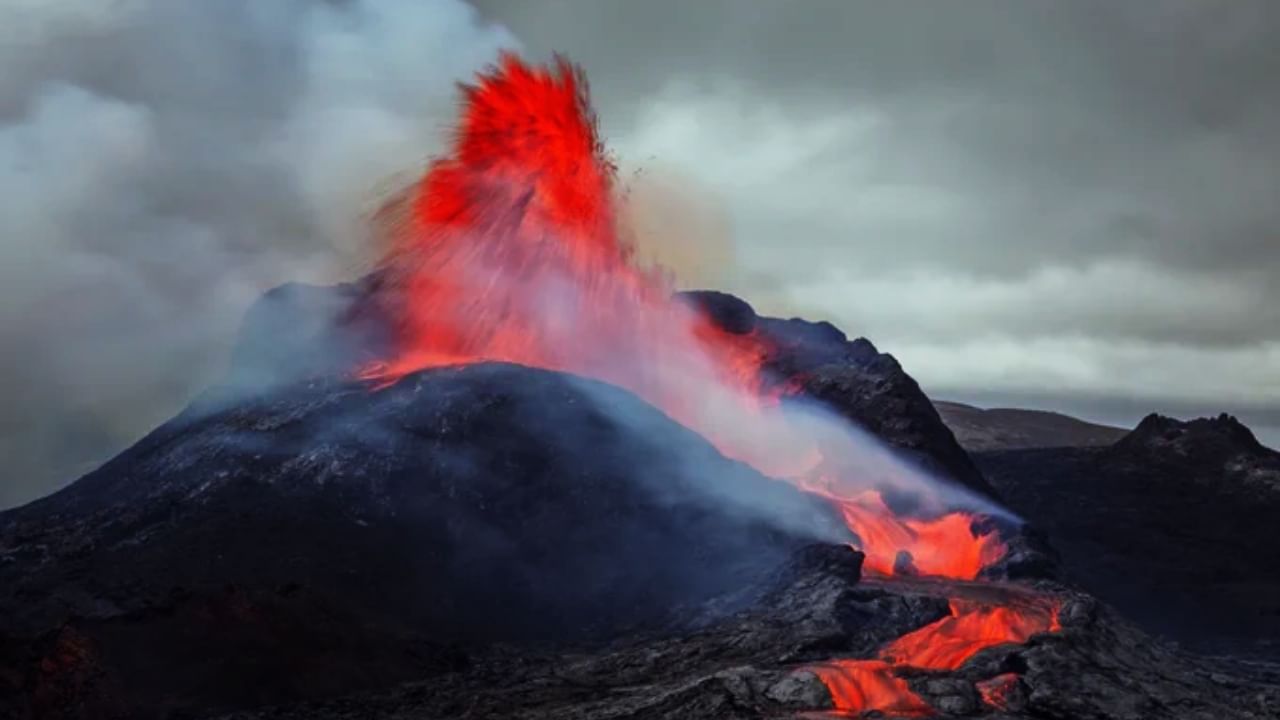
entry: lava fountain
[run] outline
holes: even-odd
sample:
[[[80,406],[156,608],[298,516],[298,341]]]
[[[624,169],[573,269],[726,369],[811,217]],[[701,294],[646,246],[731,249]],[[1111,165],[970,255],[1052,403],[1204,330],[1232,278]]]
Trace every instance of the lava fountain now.
[[[974,510],[947,502],[960,496],[890,458],[883,448],[874,464],[854,430],[827,421],[820,430],[788,409],[789,385],[766,369],[772,346],[759,333],[732,334],[674,297],[669,276],[640,267],[620,216],[614,168],[599,137],[583,73],[560,57],[547,67],[534,67],[507,53],[473,84],[462,85],[461,116],[448,153],[433,161],[422,178],[388,204],[377,220],[387,248],[378,265],[374,297],[392,326],[394,353],[359,370],[376,388],[421,368],[500,360],[592,377],[626,388],[707,438],[725,454],[831,500],[859,540],[870,572],[886,576],[901,573],[971,579],[1006,551],[993,529],[980,530]],[[903,682],[891,674],[894,664],[931,664],[965,655],[953,637],[1016,640],[1029,633],[1015,610],[1003,615],[955,606],[955,622],[918,637],[904,636],[879,659],[825,677],[835,696],[862,694],[861,705],[914,708]],[[926,500],[927,516],[897,517],[877,490],[878,484],[909,488]]]
[[[627,388],[709,439],[727,455],[826,496],[837,505],[871,559],[867,567],[883,574],[894,573],[893,558],[903,551],[911,553],[921,573],[970,578],[1003,551],[993,534],[974,533],[971,513],[939,511],[933,519],[898,521],[866,483],[849,483],[850,474],[827,471],[834,456],[867,470],[864,454],[839,432],[827,432],[823,443],[779,407],[788,387],[765,370],[771,344],[758,334],[733,335],[674,297],[669,277],[637,267],[625,228],[619,228],[615,171],[599,139],[583,74],[561,58],[548,68],[532,68],[513,55],[504,55],[498,66],[462,88],[462,113],[450,153],[434,161],[420,181],[395,201],[383,224],[389,249],[379,263],[377,297],[395,335],[395,354],[362,370],[364,378],[385,384],[413,370],[452,364],[505,361],[589,376]],[[874,475],[917,484],[925,495],[937,492],[910,470],[882,467]],[[929,548],[966,548],[967,558],[929,562]]]

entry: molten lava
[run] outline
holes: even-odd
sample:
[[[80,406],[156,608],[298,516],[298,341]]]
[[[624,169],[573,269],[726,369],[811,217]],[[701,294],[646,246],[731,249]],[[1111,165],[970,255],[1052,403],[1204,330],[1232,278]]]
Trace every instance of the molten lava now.
[[[905,717],[922,717],[934,714],[933,708],[910,690],[907,682],[893,674],[893,668],[889,663],[879,660],[862,660],[858,661],[838,661],[809,668],[826,686],[837,710],[856,712],[876,710],[891,715]]]
[[[768,350],[756,335],[733,336],[685,306],[671,301],[673,289],[665,276],[638,268],[618,226],[613,166],[600,143],[582,74],[562,59],[551,69],[532,69],[513,55],[504,55],[499,66],[473,86],[463,86],[464,111],[451,154],[435,161],[407,199],[408,209],[388,231],[390,247],[381,264],[381,298],[395,326],[398,354],[388,362],[366,368],[364,376],[388,381],[420,368],[485,361],[506,361],[596,377],[629,389],[681,420],[692,421],[697,413],[684,388],[671,384],[666,366],[695,364],[747,400],[761,397],[760,369]]]
[[[1014,693],[1019,681],[1018,675],[1014,673],[1005,673],[975,684],[980,695],[986,705],[999,710],[1008,710],[1010,696]]]
[[[864,568],[875,574],[886,576],[905,574],[932,576],[972,580],[986,567],[1002,558],[1007,549],[993,529],[975,530],[973,516],[963,512],[949,512],[933,519],[899,518],[886,505],[881,494],[873,490],[863,492],[851,498],[835,495],[813,483],[801,482],[801,488],[829,497],[841,513],[847,526],[861,539],[865,557]]]
[[[955,599],[950,602],[951,615],[899,638],[880,650],[876,660],[837,660],[810,668],[826,685],[838,710],[853,712],[879,711],[891,715],[912,716],[932,714],[932,709],[895,674],[898,667],[909,667],[927,670],[955,670],[980,650],[998,645],[1025,642],[1034,634],[1060,631],[1057,600],[1036,597],[1020,602],[998,605]],[[990,703],[998,701],[994,684]]]
[[[774,348],[758,333],[734,334],[672,297],[674,289],[664,274],[639,268],[619,219],[614,168],[599,139],[583,74],[560,58],[547,68],[533,68],[512,55],[503,55],[498,65],[463,87],[462,116],[449,153],[433,162],[422,179],[386,206],[379,219],[388,249],[379,264],[374,296],[394,335],[394,352],[387,360],[361,368],[360,374],[380,387],[418,369],[452,364],[505,361],[595,377],[630,390],[712,441],[722,452],[831,500],[858,539],[869,572],[886,576],[904,574],[973,579],[1007,550],[993,530],[980,530],[975,514],[949,509],[935,497],[930,513],[903,518],[894,513],[872,479],[851,477],[871,471],[847,434],[843,450],[821,443],[789,419],[780,400],[795,389],[765,370]],[[898,666],[953,670],[985,646],[1026,640],[1032,634],[1056,629],[1056,608],[1027,605],[988,606],[955,599],[951,616],[898,639],[872,660],[841,660],[814,668],[842,709],[921,715],[932,711],[894,672]],[[844,461],[838,471],[828,457]]]
[[[980,650],[999,644],[1024,643],[1035,633],[1059,631],[1057,604],[1046,601],[992,606],[953,598],[950,603],[950,616],[899,638],[880,651],[880,658],[892,663],[933,670],[955,670]]]
[[[383,214],[388,250],[379,264],[377,297],[396,337],[394,356],[363,368],[361,375],[383,385],[421,368],[487,361],[505,361],[590,376],[627,388],[709,439],[727,455],[816,491],[812,478],[822,457],[807,437],[780,443],[776,438],[796,433],[774,409],[789,386],[773,382],[764,368],[773,347],[760,335],[727,333],[707,317],[672,299],[673,289],[665,275],[637,267],[619,219],[613,167],[600,142],[582,74],[560,58],[549,68],[531,68],[513,55],[503,55],[499,65],[463,89],[463,114],[449,154],[434,161],[423,178]],[[837,505],[860,541],[870,570],[885,575],[895,574],[895,561],[906,552],[912,573],[969,579],[1004,552],[996,537],[972,533],[972,514],[953,511],[928,520],[896,518],[875,493],[840,493],[824,482],[821,493]]]

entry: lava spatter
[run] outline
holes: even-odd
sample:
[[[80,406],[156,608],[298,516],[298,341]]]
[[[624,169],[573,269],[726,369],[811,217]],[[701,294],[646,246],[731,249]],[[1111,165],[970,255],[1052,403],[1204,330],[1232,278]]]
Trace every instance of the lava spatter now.
[[[423,177],[389,204],[380,228],[388,247],[379,264],[375,297],[392,330],[394,352],[359,372],[377,388],[422,368],[500,360],[593,377],[626,388],[707,438],[725,454],[829,499],[858,538],[869,572],[884,576],[906,574],[971,579],[1005,553],[1005,546],[991,529],[981,530],[972,512],[944,509],[927,517],[898,517],[875,490],[839,491],[840,483],[822,475],[823,452],[778,410],[789,386],[770,379],[766,362],[775,348],[759,333],[732,334],[686,304],[674,301],[669,277],[640,267],[619,223],[615,169],[599,136],[583,73],[563,59],[537,68],[508,53],[472,84],[462,86],[461,117],[448,152],[433,162]],[[984,647],[1028,638],[1056,627],[1056,614],[1042,609],[979,605],[955,599],[951,616],[896,640],[872,660],[841,660],[814,667],[842,709],[875,709],[899,715],[928,714],[930,709],[894,672],[898,666],[953,669]]]
[[[764,365],[773,347],[757,333],[732,334],[673,297],[668,277],[638,267],[618,218],[615,170],[599,137],[583,73],[561,58],[546,68],[532,67],[509,53],[472,85],[463,85],[461,116],[449,153],[434,161],[423,178],[396,200],[396,222],[386,224],[388,249],[380,264],[378,298],[392,323],[396,350],[391,357],[362,369],[362,376],[383,384],[421,368],[487,361],[504,361],[585,375],[627,388],[712,441],[723,452],[768,474],[792,478],[806,488],[816,452],[805,437],[790,443],[762,443],[788,431],[783,416],[771,412],[787,385],[771,383]],[[821,491],[838,507],[868,555],[868,568],[889,575],[900,552],[909,553],[919,574],[971,578],[1004,550],[995,537],[971,533],[972,514],[956,511],[929,520],[895,518],[877,495],[846,496],[828,489]]]

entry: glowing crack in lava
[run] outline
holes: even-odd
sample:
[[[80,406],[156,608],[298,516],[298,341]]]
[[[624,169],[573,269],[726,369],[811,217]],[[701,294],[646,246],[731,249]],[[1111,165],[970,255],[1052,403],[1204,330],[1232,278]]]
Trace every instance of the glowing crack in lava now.
[[[984,703],[993,708],[1001,710],[1008,710],[1010,696],[1014,693],[1019,681],[1017,673],[1005,673],[975,684],[977,689]]]
[[[378,388],[421,368],[502,360],[592,377],[626,388],[708,439],[727,455],[831,500],[858,539],[870,573],[928,575],[972,580],[1006,550],[993,529],[979,529],[977,514],[947,506],[933,482],[888,460],[875,467],[847,424],[820,442],[783,399],[789,385],[772,377],[765,365],[774,349],[759,333],[733,334],[674,297],[669,277],[638,265],[621,216],[614,167],[599,140],[583,74],[561,58],[548,67],[532,67],[510,53],[462,90],[461,118],[448,153],[433,161],[423,177],[386,205],[377,222],[387,248],[377,267],[374,297],[394,336],[391,356],[359,371]],[[821,672],[839,701],[851,706],[920,713],[928,708],[892,673],[893,665],[950,666],[985,644],[1016,641],[1032,632],[1023,617],[956,605],[955,617],[900,639],[875,661],[846,661]],[[928,511],[898,518],[877,490],[879,480],[907,481],[928,501]]]
[[[897,667],[909,667],[927,670],[955,670],[984,648],[1010,643],[1023,644],[1035,634],[1060,631],[1058,602],[1054,598],[1034,597],[1022,601],[996,605],[958,599],[950,600],[951,615],[901,637],[881,649],[876,660],[837,660],[808,668],[825,683],[838,710],[849,712],[877,711],[898,716],[923,716],[933,714],[933,709],[911,690],[905,681],[896,675]],[[1004,700],[1001,689],[1009,684],[1009,677],[998,682],[994,679],[979,689],[985,700],[994,707]]]

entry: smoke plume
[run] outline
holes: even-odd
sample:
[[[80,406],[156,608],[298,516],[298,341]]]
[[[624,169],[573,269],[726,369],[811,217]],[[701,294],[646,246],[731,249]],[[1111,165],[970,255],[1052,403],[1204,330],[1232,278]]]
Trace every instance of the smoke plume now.
[[[0,507],[14,505],[56,488],[167,417],[223,370],[228,344],[246,307],[265,289],[287,280],[329,281],[362,268],[362,218],[396,175],[418,173],[452,115],[454,83],[517,43],[504,29],[481,23],[469,6],[457,0],[232,0],[216,3],[164,0],[70,1],[54,3],[18,0],[0,7],[0,188],[0,392],[0,455],[5,461]]]

